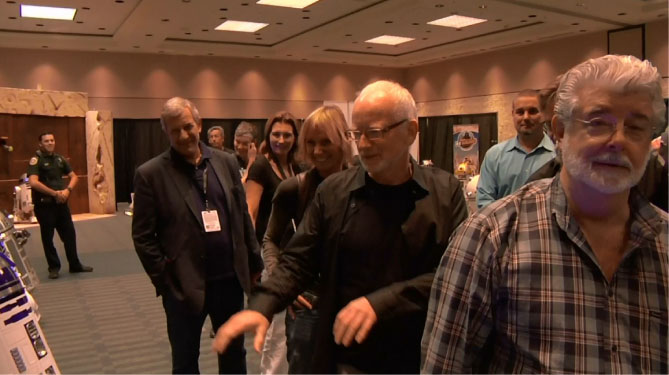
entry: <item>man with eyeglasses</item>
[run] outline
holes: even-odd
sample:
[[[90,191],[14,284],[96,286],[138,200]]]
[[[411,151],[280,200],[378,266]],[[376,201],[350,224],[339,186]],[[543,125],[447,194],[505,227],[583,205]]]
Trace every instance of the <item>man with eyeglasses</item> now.
[[[329,177],[320,185],[295,234],[287,246],[271,276],[252,295],[248,310],[233,316],[218,332],[214,344],[215,351],[223,351],[230,340],[245,331],[255,331],[255,348],[260,349],[272,315],[289,305],[301,291],[300,286],[309,285],[316,275],[320,275],[321,285],[319,307],[321,315],[315,333],[316,340],[311,373],[418,373],[420,360],[420,341],[424,325],[428,297],[434,271],[453,231],[467,216],[466,204],[458,179],[443,170],[419,166],[410,156],[409,150],[417,135],[418,129],[416,106],[411,94],[396,82],[378,81],[364,88],[355,102],[352,117],[353,123],[346,136],[357,143],[361,164]]]
[[[530,176],[538,169],[555,157],[555,147],[549,136],[544,133],[542,122],[543,116],[539,108],[540,96],[539,92],[535,90],[522,90],[513,101],[512,114],[517,136],[506,141],[493,146],[487,151],[482,164],[477,190],[476,200],[478,208],[488,205],[494,201],[512,193],[525,184]]]
[[[556,136],[562,146],[563,167],[556,177],[527,184],[516,192],[482,209],[461,225],[451,241],[434,279],[422,347],[422,373],[668,373],[669,271],[668,214],[652,205],[634,188],[643,173],[650,154],[652,133],[665,119],[660,76],[655,67],[634,57],[608,55],[579,64],[562,77],[557,94],[556,113],[552,120]]]

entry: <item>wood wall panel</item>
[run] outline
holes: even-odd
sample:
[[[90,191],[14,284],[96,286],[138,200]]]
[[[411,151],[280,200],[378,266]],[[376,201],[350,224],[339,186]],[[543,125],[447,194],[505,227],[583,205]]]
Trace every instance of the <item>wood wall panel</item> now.
[[[17,183],[21,175],[27,171],[28,162],[38,148],[38,135],[45,132],[52,132],[56,140],[56,152],[66,158],[80,179],[77,187],[70,198],[70,208],[73,213],[84,213],[89,212],[87,189],[87,181],[85,130],[85,119],[81,117],[58,117],[31,115],[0,114],[0,136],[8,136],[8,144],[13,147],[13,152],[8,152],[5,148],[0,148],[0,209],[11,212],[13,208],[13,188]]]

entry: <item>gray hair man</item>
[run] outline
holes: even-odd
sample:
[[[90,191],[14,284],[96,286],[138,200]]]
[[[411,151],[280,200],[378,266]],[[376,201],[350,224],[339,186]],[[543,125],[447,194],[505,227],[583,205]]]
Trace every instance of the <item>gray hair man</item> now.
[[[660,75],[650,63],[633,57],[608,55],[579,64],[562,77],[557,94],[556,113],[552,121],[561,145],[564,166],[556,177],[527,184],[515,193],[485,207],[463,223],[451,241],[434,280],[423,340],[423,373],[513,372],[602,373],[667,373],[669,369],[668,351],[669,289],[668,214],[652,205],[635,188],[648,162],[652,130],[663,123],[665,110],[662,96]]]
[[[237,158],[242,177],[242,181],[246,182],[248,170],[255,160],[257,155],[256,138],[256,132],[255,128],[252,124],[245,121],[242,121],[235,130],[234,139],[234,152]]]
[[[435,168],[420,167],[410,156],[409,150],[417,135],[418,127],[415,102],[408,91],[397,83],[378,80],[364,88],[355,102],[352,116],[353,122],[346,136],[357,144],[362,164],[333,175],[321,183],[298,228],[268,279],[252,296],[248,310],[234,316],[218,332],[213,347],[218,351],[225,350],[230,340],[246,331],[255,331],[255,349],[261,348],[265,333],[274,314],[289,305],[301,291],[302,286],[309,285],[316,275],[320,275],[319,321],[315,333],[315,345],[311,373],[351,372],[414,373],[419,371],[420,341],[433,272],[452,232],[467,215],[466,205],[461,187],[453,175]]]
[[[235,313],[242,309],[244,292],[249,293],[262,268],[262,261],[247,207],[243,187],[240,180],[236,160],[232,155],[206,146],[199,138],[202,126],[199,112],[191,101],[176,97],[166,101],[161,114],[161,123],[170,143],[168,150],[138,167],[134,179],[134,213],[132,225],[132,235],[135,249],[145,270],[161,298],[166,315],[168,336],[172,350],[172,373],[199,373],[198,362],[200,337],[205,317],[210,316],[214,330]],[[219,373],[246,373],[243,337],[231,344],[232,350],[218,357]]]

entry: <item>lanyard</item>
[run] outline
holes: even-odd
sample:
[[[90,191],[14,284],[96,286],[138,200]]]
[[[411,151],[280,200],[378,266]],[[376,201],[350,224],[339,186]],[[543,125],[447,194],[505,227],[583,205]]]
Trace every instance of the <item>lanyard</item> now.
[[[208,176],[208,165],[207,165],[204,170],[203,179],[203,189],[205,201],[205,207],[206,211],[209,211],[207,194]]]

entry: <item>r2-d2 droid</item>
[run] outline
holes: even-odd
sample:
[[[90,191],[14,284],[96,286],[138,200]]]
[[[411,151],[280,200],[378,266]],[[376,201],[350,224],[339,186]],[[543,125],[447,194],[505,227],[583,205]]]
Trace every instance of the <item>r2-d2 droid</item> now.
[[[0,374],[59,374],[60,371],[47,344],[44,334],[39,325],[34,303],[27,292],[19,276],[14,263],[6,250],[4,241],[0,240],[0,280]]]
[[[24,173],[19,180],[19,184],[14,187],[14,204],[13,213],[15,222],[21,222],[26,223],[30,222],[33,223],[37,221],[34,212],[34,206],[32,201],[31,188],[30,184],[29,184],[27,175]]]

